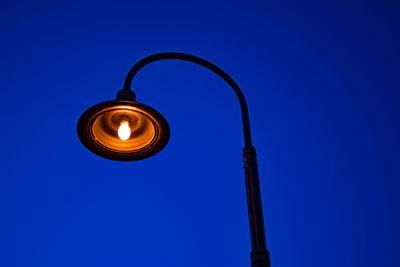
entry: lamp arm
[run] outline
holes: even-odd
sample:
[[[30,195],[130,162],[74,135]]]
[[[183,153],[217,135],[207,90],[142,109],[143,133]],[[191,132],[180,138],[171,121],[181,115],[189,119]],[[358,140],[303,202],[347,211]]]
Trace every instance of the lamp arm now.
[[[139,70],[146,65],[155,61],[171,59],[182,60],[191,62],[202,66],[210,70],[218,75],[228,83],[232,88],[238,97],[241,108],[242,119],[244,135],[245,143],[246,146],[252,146],[252,144],[249,119],[247,103],[243,93],[235,81],[225,72],[217,66],[205,60],[198,57],[187,54],[174,52],[166,52],[152,55],[145,58],[136,63],[127,74],[124,84],[123,89],[130,90],[132,81],[134,77]]]
[[[266,244],[264,224],[258,173],[258,169],[255,149],[252,145],[249,117],[247,103],[243,93],[235,81],[225,72],[217,66],[205,60],[195,56],[183,53],[173,52],[164,52],[149,56],[137,62],[128,73],[121,91],[129,94],[133,78],[140,69],[146,65],[155,61],[171,59],[188,61],[202,66],[210,70],[218,75],[228,83],[237,95],[240,104],[241,110],[243,127],[245,146],[243,150],[247,199],[252,250],[251,255],[251,263],[252,267],[270,267],[269,253],[266,248]]]

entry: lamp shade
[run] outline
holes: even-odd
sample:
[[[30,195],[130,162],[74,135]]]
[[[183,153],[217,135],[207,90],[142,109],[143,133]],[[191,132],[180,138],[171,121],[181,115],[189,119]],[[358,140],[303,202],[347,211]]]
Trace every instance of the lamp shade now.
[[[83,113],[79,119],[77,129],[79,138],[85,147],[94,153],[104,158],[120,161],[133,161],[147,158],[152,156],[159,152],[165,147],[169,140],[170,130],[167,122],[163,116],[154,109],[148,106],[137,102],[121,100],[114,100],[100,103],[90,108]]]

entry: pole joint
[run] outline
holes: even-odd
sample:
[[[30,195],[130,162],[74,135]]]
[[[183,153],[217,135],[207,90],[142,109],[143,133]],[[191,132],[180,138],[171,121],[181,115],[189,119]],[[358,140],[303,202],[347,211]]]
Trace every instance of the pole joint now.
[[[257,159],[257,154],[255,148],[251,145],[247,145],[249,146],[245,146],[243,150],[244,166],[245,168],[252,167],[250,166],[258,168]]]
[[[257,251],[253,251],[250,256],[251,258],[251,266],[254,267],[270,267],[271,265],[270,261],[269,252],[266,250],[259,250]]]

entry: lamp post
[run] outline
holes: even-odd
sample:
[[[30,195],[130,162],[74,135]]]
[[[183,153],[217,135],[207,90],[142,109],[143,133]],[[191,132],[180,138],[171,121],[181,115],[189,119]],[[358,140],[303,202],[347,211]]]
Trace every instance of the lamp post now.
[[[247,199],[251,244],[251,267],[270,267],[269,251],[267,251],[261,198],[257,162],[255,149],[252,144],[247,103],[241,90],[234,80],[220,68],[210,62],[194,56],[182,53],[167,52],[151,55],[137,62],[128,73],[123,88],[117,92],[117,100],[108,101],[95,105],[83,113],[78,122],[77,129],[79,137],[84,146],[97,155],[108,159],[120,161],[132,161],[144,159],[154,155],[162,150],[168,142],[170,133],[168,124],[164,117],[153,108],[137,102],[135,94],[130,88],[135,74],[144,66],[155,61],[171,59],[188,61],[202,66],[217,74],[228,83],[237,95],[241,109],[245,145],[243,151]]]

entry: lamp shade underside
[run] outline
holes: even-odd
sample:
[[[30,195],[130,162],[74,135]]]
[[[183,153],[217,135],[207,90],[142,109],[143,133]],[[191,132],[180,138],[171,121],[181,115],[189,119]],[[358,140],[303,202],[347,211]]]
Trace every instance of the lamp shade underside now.
[[[133,161],[147,158],[161,151],[167,143],[169,139],[170,132],[168,124],[164,117],[158,112],[150,107],[140,103],[129,101],[115,100],[101,103],[90,108],[82,114],[78,122],[78,135],[82,143],[92,152],[104,158],[121,161]]]

